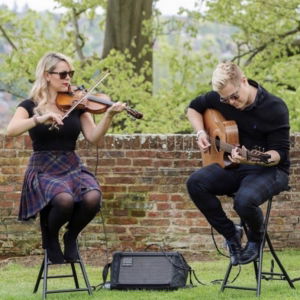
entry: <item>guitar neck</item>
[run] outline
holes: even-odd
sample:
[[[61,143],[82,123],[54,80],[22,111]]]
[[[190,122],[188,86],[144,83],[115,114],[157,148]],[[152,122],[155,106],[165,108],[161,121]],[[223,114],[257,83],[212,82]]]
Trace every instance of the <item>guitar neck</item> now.
[[[210,142],[215,144],[219,149],[227,153],[231,153],[231,151],[236,147],[232,145],[224,142],[219,139],[214,138],[210,136],[209,137]]]
[[[271,157],[271,155],[269,154],[258,151],[252,150],[254,151],[250,151],[245,148],[243,149],[240,148],[240,152],[239,150],[240,155],[246,159],[247,160],[253,160],[265,163],[266,164],[270,164],[269,160]],[[217,147],[220,150],[230,154],[231,152],[236,146],[223,142],[218,139],[214,138],[210,136],[209,139],[211,143],[213,142]]]

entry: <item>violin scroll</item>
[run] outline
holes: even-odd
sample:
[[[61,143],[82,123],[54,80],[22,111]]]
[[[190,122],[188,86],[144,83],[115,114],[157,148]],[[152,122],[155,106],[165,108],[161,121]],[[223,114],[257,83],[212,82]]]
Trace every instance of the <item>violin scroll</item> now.
[[[141,119],[143,118],[143,114],[133,109],[128,106],[126,106],[125,109],[128,114],[137,119]]]

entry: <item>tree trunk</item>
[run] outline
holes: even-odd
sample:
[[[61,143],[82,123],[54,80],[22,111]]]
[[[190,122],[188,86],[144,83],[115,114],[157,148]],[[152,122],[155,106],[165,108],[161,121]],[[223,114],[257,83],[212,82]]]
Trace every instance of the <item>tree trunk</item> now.
[[[142,33],[143,23],[144,20],[149,20],[152,15],[152,8],[153,0],[108,0],[104,46],[102,56],[103,58],[107,56],[112,48],[121,51],[128,49],[132,56],[136,61],[134,62],[136,70],[139,74],[144,62],[148,62],[152,69],[152,38],[151,34],[146,35]],[[149,45],[149,50],[141,57],[139,56],[145,45]],[[152,73],[145,79],[152,82]]]

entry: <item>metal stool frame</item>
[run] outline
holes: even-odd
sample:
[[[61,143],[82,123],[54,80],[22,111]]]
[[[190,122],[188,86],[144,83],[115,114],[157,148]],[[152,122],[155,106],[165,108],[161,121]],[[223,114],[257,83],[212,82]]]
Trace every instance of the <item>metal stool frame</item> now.
[[[253,262],[256,280],[256,288],[251,287],[239,286],[232,285],[228,284],[228,280],[233,266],[230,262],[225,275],[224,279],[222,283],[221,289],[222,293],[226,288],[256,291],[256,296],[259,297],[261,293],[261,279],[272,280],[286,280],[291,288],[296,289],[291,279],[283,266],[276,253],[274,249],[268,234],[267,229],[271,210],[272,202],[272,196],[268,201],[267,208],[264,220],[264,224],[263,235],[262,241],[260,245],[259,254],[258,258]],[[272,256],[276,262],[282,273],[273,272],[273,269],[270,270],[270,272],[265,272],[261,269],[263,269],[263,252],[266,241]],[[243,227],[247,234],[247,231],[244,223],[242,222]],[[270,275],[268,277],[264,275]]]
[[[85,268],[84,264],[80,255],[78,260],[74,262],[67,262],[63,264],[70,264],[72,272],[72,274],[62,275],[53,275],[49,276],[48,274],[49,266],[54,264],[49,261],[46,249],[44,253],[44,258],[41,266],[35,286],[33,293],[37,293],[41,279],[43,279],[43,283],[42,300],[46,299],[47,294],[58,293],[74,292],[87,291],[89,295],[92,295],[92,291]],[[67,278],[72,276],[74,280],[75,288],[73,289],[66,289],[52,290],[48,290],[47,283],[48,279],[59,278]],[[86,288],[80,288],[79,285],[78,278],[75,266],[75,264],[79,264],[85,282]]]

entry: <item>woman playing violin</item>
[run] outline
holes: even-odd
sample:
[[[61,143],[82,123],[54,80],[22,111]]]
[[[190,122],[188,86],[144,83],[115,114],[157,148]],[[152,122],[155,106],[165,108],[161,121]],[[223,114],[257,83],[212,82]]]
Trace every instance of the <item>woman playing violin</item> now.
[[[111,124],[113,116],[125,109],[125,104],[117,102],[108,108],[99,124],[95,124],[90,113],[82,109],[73,110],[67,117],[63,119],[64,113],[56,106],[56,99],[59,92],[67,92],[74,72],[70,58],[60,53],[48,53],[40,59],[36,69],[36,79],[31,90],[29,98],[19,104],[14,115],[7,128],[7,136],[18,136],[28,131],[32,140],[33,150],[25,175],[22,191],[19,214],[19,220],[27,220],[35,217],[39,212],[42,227],[45,231],[46,241],[44,236],[43,245],[52,263],[62,263],[66,261],[75,261],[78,257],[76,241],[78,235],[93,218],[100,209],[101,203],[101,189],[95,177],[82,163],[78,155],[74,152],[77,139],[81,131],[87,140],[93,144],[97,144],[105,135]],[[67,230],[63,236],[64,248],[64,253],[62,252],[59,241],[59,232],[62,226],[67,223]],[[57,125],[55,129],[49,130],[53,124]]]

